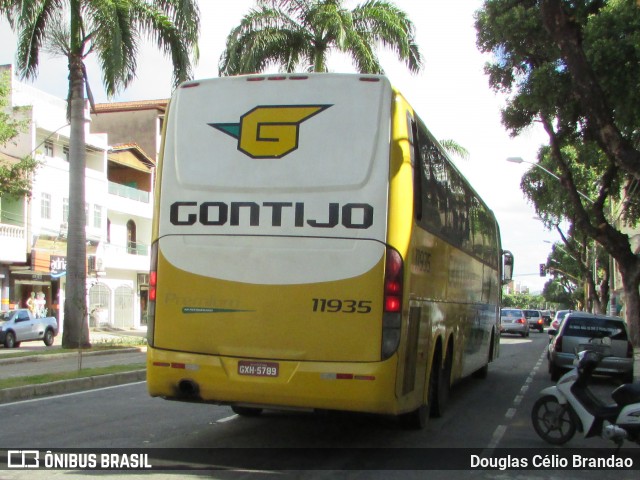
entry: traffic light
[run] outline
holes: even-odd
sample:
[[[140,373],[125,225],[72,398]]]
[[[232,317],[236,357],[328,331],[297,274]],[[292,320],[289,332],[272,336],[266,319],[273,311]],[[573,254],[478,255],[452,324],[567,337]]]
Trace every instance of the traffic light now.
[[[540,276],[542,277],[546,277],[547,272],[546,271],[546,265],[544,264],[540,264]]]

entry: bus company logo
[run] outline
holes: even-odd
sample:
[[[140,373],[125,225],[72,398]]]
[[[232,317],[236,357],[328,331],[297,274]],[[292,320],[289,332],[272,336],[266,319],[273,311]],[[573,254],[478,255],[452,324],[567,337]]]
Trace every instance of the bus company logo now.
[[[332,106],[333,105],[283,105],[281,106],[258,106],[242,115],[239,123],[208,123],[212,127],[238,140],[237,149],[252,158],[261,159],[272,159],[281,158],[298,148],[300,124],[312,117]]]

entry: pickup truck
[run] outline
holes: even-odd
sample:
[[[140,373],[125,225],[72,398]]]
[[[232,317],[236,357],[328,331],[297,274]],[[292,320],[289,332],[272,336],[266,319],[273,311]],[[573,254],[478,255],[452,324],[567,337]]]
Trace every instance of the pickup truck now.
[[[58,325],[56,319],[53,317],[36,318],[30,310],[26,309],[15,310],[0,312],[0,344],[2,344],[7,348],[14,348],[19,347],[21,342],[26,341],[42,340],[46,346],[52,346],[55,337],[58,333]]]

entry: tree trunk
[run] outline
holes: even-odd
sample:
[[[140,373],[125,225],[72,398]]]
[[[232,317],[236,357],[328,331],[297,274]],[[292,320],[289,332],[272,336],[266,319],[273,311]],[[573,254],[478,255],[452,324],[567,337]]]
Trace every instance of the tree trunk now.
[[[90,348],[86,299],[86,246],[85,181],[85,169],[86,165],[85,140],[84,80],[81,57],[69,56],[69,103],[70,125],[69,168],[69,208],[67,250],[67,267],[62,344],[63,348]]]
[[[624,294],[623,307],[631,342],[634,347],[634,380],[640,380],[640,276],[640,261],[634,262],[620,262],[618,263],[622,279]]]

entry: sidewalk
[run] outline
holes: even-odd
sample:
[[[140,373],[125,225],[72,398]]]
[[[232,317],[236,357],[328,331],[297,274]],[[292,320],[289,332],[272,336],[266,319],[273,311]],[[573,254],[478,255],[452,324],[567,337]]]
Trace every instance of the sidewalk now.
[[[61,349],[61,335],[58,335],[52,347],[46,347],[43,342],[24,342],[19,348],[11,349],[0,348],[0,379],[16,377],[26,377],[64,372],[76,372],[80,363],[83,369],[140,363],[144,363],[146,358],[146,345],[134,346],[110,350],[89,351],[45,354],[39,353],[47,350],[51,351]],[[146,372],[143,368],[132,371],[67,380],[62,380],[48,383],[11,388],[0,389],[0,403],[5,403],[38,397],[68,393],[146,380]],[[93,346],[109,344],[117,345],[131,343],[131,337],[145,338],[147,332],[143,330],[115,330],[95,329],[90,332],[90,340]],[[31,352],[35,354],[12,358],[6,358],[10,354],[21,353]]]

